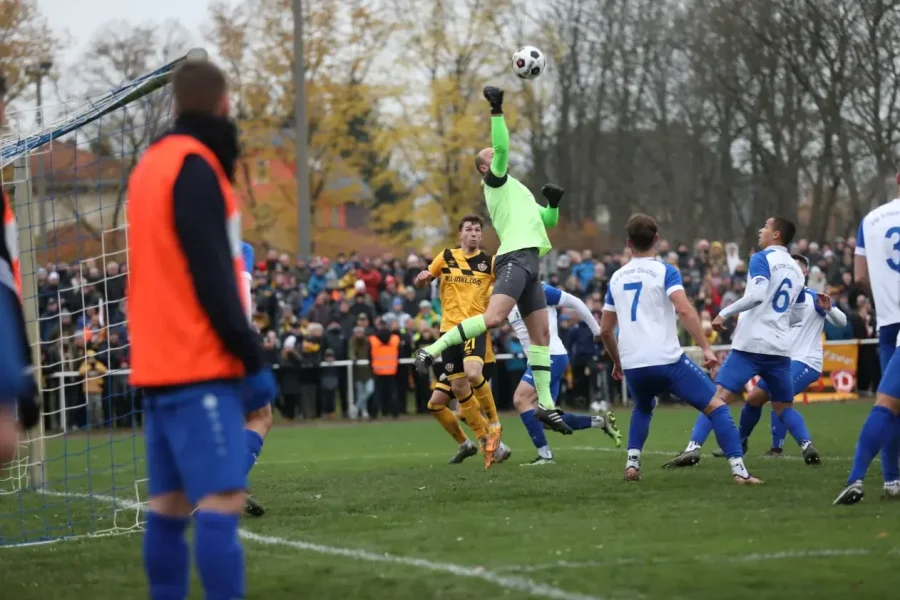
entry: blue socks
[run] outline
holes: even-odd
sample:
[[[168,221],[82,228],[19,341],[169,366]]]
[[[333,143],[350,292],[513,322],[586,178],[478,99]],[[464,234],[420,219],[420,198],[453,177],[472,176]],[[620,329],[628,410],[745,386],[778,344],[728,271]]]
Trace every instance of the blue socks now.
[[[247,475],[251,471],[262,449],[264,441],[260,434],[250,429],[245,429],[244,431],[247,441],[249,453],[248,463],[246,469]]]
[[[745,403],[740,414],[739,429],[739,434],[742,441],[748,439],[761,418],[762,411],[762,407],[755,406]]]
[[[772,443],[771,448],[775,448],[782,449],[787,435],[787,429],[782,420],[777,415],[773,407],[770,414],[771,422]]]
[[[858,480],[864,479],[869,466],[877,453],[879,452],[895,433],[895,422],[897,418],[892,411],[882,406],[874,405],[861,430],[857,444],[852,468],[847,483],[848,485]]]
[[[198,510],[195,514],[195,557],[206,600],[235,600],[244,598],[244,568],[243,553],[238,534],[239,516]]]
[[[900,460],[900,418],[896,418],[893,430],[894,432],[882,448],[881,453],[883,480],[886,482],[900,480],[900,468],[898,468],[898,460]]]
[[[787,430],[800,446],[811,439],[804,420],[801,414],[790,405],[781,412],[781,420]]]
[[[147,519],[146,528],[143,538],[143,551],[144,567],[149,582],[150,600],[184,600],[188,594],[190,566],[188,548],[184,535],[189,519],[169,517],[150,512]]]
[[[690,442],[701,446],[705,443],[713,429],[713,425],[707,416],[702,411],[698,416],[691,434]]]
[[[641,407],[637,404],[632,411],[632,417],[629,428],[628,446],[627,450],[642,450],[648,436],[652,415],[652,405],[649,407]]]
[[[548,445],[543,426],[543,424],[536,419],[534,409],[520,413],[520,418],[528,433],[535,447],[540,450]]]
[[[700,416],[709,421],[715,433],[717,442],[722,450],[724,451],[727,458],[739,458],[743,455],[740,436],[727,405],[723,405],[709,413],[708,420],[701,412]]]
[[[562,416],[562,420],[574,430],[580,430],[592,428],[592,419],[590,416],[573,414],[569,413],[564,413]]]

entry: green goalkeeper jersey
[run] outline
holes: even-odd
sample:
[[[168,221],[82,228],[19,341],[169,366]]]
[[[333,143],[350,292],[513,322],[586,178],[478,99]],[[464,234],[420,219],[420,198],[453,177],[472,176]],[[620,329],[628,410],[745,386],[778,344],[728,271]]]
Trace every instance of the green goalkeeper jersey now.
[[[507,173],[509,150],[509,135],[503,115],[494,115],[491,119],[492,141],[494,156],[489,169],[482,183],[487,206],[492,223],[501,243],[496,255],[501,255],[527,248],[537,248],[541,257],[552,248],[545,227],[557,225],[558,220],[558,209],[539,205],[530,190],[522,183]]]

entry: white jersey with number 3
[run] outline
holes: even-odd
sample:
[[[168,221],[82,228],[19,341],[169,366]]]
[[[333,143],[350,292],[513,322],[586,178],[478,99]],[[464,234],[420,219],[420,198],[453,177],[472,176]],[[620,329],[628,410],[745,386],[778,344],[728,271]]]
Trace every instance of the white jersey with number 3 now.
[[[753,255],[749,262],[748,276],[754,285],[762,285],[767,282],[765,294],[761,303],[740,314],[735,332],[732,339],[732,348],[740,351],[760,354],[790,357],[793,338],[790,310],[795,303],[804,287],[804,278],[795,261],[783,246],[771,246]]]
[[[855,255],[866,257],[869,278],[876,311],[877,327],[900,323],[900,197],[871,211],[861,222],[857,237]]]
[[[618,343],[622,369],[628,369],[671,364],[679,360],[683,353],[677,337],[675,309],[669,297],[672,293],[684,289],[680,272],[673,266],[653,258],[642,257],[633,259],[614,273],[610,280],[603,310],[616,313],[619,327]]]

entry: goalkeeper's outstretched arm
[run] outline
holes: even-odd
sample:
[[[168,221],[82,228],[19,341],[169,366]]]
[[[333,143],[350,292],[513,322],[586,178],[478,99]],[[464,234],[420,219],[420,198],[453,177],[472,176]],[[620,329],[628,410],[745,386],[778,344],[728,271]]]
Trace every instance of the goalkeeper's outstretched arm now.
[[[500,114],[492,114],[491,121],[491,131],[492,145],[494,152],[490,167],[491,173],[498,178],[504,178],[507,174],[509,154],[509,134],[504,115]]]

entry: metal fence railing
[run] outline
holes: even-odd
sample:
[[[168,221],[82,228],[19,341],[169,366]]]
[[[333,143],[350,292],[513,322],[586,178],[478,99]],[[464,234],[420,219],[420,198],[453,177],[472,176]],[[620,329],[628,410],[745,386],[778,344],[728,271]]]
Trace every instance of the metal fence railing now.
[[[319,366],[324,368],[333,367],[345,368],[347,371],[348,403],[353,404],[355,390],[353,368],[357,366],[364,366],[369,364],[368,360],[353,361],[349,360],[339,360],[337,361],[322,361]],[[86,379],[76,371],[64,371],[51,376],[61,382],[58,389],[59,395],[61,424],[64,431],[66,427],[66,385],[62,384],[62,380],[80,377],[82,382]],[[826,341],[824,344],[826,348],[835,346],[854,347],[877,344],[878,339],[854,339],[852,340],[838,340]],[[524,359],[524,355],[504,354],[496,354],[496,360],[500,362],[515,359]],[[118,370],[110,370],[104,375],[96,378],[104,378],[115,375],[126,375],[130,372],[127,368]],[[627,404],[628,396],[628,390],[625,378],[621,382],[621,401]],[[684,347],[685,353],[692,357],[698,357],[701,351],[697,346]],[[711,348],[718,353],[727,352],[732,348],[728,345],[715,345]],[[409,358],[399,360],[402,365],[411,365],[415,362]]]

